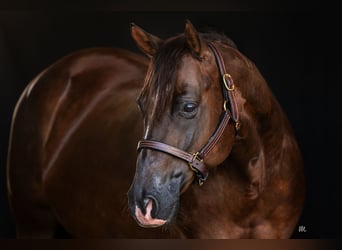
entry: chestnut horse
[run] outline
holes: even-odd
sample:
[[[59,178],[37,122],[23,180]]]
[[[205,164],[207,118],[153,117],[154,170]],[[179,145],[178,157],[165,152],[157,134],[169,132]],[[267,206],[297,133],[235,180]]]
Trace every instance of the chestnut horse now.
[[[299,148],[289,122],[274,96],[256,67],[250,60],[240,53],[233,42],[225,36],[214,33],[198,33],[188,20],[183,34],[163,40],[132,24],[130,33],[139,47],[151,60],[121,49],[89,49],[74,53],[61,59],[38,75],[25,89],[17,105],[13,116],[8,157],[8,184],[9,198],[16,223],[18,237],[54,237],[59,224],[71,237],[124,238],[290,238],[302,211],[305,193],[303,164]]]

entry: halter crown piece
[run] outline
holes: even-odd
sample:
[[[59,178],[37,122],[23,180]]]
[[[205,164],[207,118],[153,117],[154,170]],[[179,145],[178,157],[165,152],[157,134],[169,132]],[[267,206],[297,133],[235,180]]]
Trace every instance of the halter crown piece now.
[[[227,73],[223,58],[220,52],[212,42],[208,42],[208,46],[212,51],[215,57],[219,72],[222,77],[221,86],[224,99],[223,110],[220,121],[215,131],[207,142],[200,150],[195,153],[190,153],[167,144],[153,140],[140,140],[138,143],[137,150],[139,151],[144,148],[148,148],[166,153],[183,160],[187,162],[191,170],[195,173],[198,184],[202,186],[208,175],[208,169],[206,166],[204,161],[207,155],[211,152],[222,136],[231,118],[234,122],[236,131],[237,132],[240,126],[238,109],[234,93],[235,86],[231,75]],[[226,107],[228,103],[229,107]]]

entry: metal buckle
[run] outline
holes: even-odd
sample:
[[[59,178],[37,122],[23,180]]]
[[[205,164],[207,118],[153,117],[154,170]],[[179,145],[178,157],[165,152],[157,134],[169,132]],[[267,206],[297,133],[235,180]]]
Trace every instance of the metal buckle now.
[[[207,176],[205,178],[203,175],[198,169],[193,166],[193,163],[195,159],[199,161],[203,162],[203,159],[199,156],[199,152],[195,152],[197,153],[194,153],[191,161],[189,162],[188,162],[190,169],[194,172],[196,176],[197,182],[200,185],[198,186],[202,186],[203,185],[205,180],[206,180]]]
[[[196,159],[200,161],[201,162],[203,162],[203,159],[199,156],[199,152],[197,152],[193,154],[192,162]]]
[[[188,163],[191,170],[197,174],[197,173],[201,173],[200,172],[197,168],[193,167],[193,165],[192,165],[195,159],[199,160],[199,161],[203,162],[203,158],[202,160],[199,156],[199,152],[195,152],[197,153],[194,153],[191,161],[189,162]]]
[[[231,83],[230,80],[231,78],[232,79],[230,74],[226,73],[225,73],[222,78],[223,78],[223,81],[225,86],[228,91],[233,91],[235,89],[235,85],[233,83],[230,87],[229,85],[226,78],[227,76],[229,79],[228,81]]]

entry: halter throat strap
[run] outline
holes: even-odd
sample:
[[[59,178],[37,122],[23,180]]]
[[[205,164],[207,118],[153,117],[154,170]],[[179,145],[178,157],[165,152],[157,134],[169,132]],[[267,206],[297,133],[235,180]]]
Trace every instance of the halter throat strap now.
[[[190,169],[195,173],[198,184],[202,185],[208,176],[208,169],[205,164],[204,161],[207,156],[221,139],[228,124],[231,119],[235,122],[235,128],[237,132],[239,128],[239,115],[234,93],[235,86],[231,75],[227,73],[223,58],[220,52],[213,43],[209,42],[208,46],[213,52],[219,71],[221,78],[222,76],[221,84],[224,101],[223,106],[223,110],[219,124],[206,144],[196,153],[189,153],[183,150],[161,142],[153,140],[140,140],[138,143],[137,150],[139,151],[144,148],[152,149],[166,153],[185,161],[189,164]]]

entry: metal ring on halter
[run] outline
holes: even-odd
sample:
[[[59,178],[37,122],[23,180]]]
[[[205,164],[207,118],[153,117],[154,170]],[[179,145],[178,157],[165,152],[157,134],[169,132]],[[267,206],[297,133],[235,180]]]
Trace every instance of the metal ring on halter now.
[[[223,81],[225,86],[228,91],[232,91],[236,88],[235,87],[233,83],[230,87],[229,84],[227,82],[226,76],[227,77],[231,79],[231,75],[227,73],[225,73],[222,78],[223,78]],[[229,82],[231,81],[229,80],[228,80]]]

